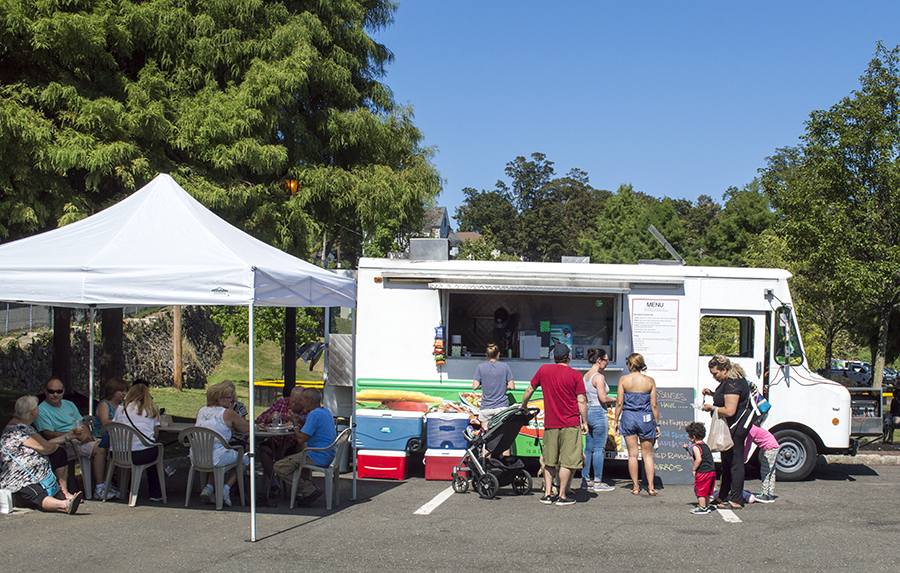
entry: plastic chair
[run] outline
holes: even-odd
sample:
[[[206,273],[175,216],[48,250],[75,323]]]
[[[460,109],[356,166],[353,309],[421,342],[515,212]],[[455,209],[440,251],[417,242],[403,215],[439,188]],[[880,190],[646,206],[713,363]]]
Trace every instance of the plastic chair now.
[[[78,456],[81,468],[82,478],[84,490],[84,498],[88,500],[92,499],[92,491],[93,493],[92,480],[93,471],[92,462],[92,458],[88,457]],[[93,431],[94,427],[99,427],[99,419],[95,416],[84,416],[83,420],[88,430]]]
[[[305,468],[314,471],[324,472],[325,479],[326,510],[332,510],[332,496],[336,505],[340,506],[340,465],[344,451],[348,444],[351,430],[347,428],[340,432],[334,442],[325,447],[315,448],[306,448],[301,451],[300,467],[293,473],[290,503],[290,509],[294,508],[301,472]],[[308,461],[307,452],[328,450],[336,446],[336,453],[334,459],[328,467],[322,467],[315,465]]]
[[[216,509],[221,511],[223,504],[223,490],[225,473],[233,468],[237,469],[241,504],[244,505],[243,454],[243,446],[230,446],[226,440],[218,433],[207,428],[193,426],[180,431],[178,439],[183,445],[190,448],[191,465],[188,476],[185,500],[185,507],[189,506],[192,487],[195,472],[201,473],[201,477],[210,473],[214,474],[216,501]],[[238,454],[237,459],[234,463],[223,466],[213,466],[213,452],[216,441],[221,442],[226,450],[235,450]],[[206,481],[200,480],[201,488]]]
[[[104,490],[102,497],[105,502],[108,497],[109,486],[114,468],[119,468],[120,498],[124,496],[124,476],[126,471],[131,471],[131,483],[129,495],[129,507],[135,507],[142,477],[145,469],[155,465],[158,473],[163,499],[163,503],[167,503],[163,455],[164,449],[163,444],[150,442],[138,431],[128,425],[110,421],[101,428],[101,434],[109,432],[110,438],[110,452],[111,458],[107,472]],[[132,460],[132,445],[134,436],[145,446],[157,448],[159,452],[156,461],[146,464],[134,464]]]

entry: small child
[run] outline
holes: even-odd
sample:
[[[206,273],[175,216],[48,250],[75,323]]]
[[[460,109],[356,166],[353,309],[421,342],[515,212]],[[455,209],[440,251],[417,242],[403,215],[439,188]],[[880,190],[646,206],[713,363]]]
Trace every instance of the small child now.
[[[711,512],[713,507],[709,505],[709,499],[713,492],[716,479],[715,468],[711,450],[703,441],[706,431],[704,424],[697,422],[691,422],[684,427],[692,445],[689,449],[693,462],[692,474],[695,479],[694,490],[698,500],[698,505],[691,510],[691,514],[706,514]]]
[[[778,497],[774,495],[774,486],[776,478],[776,463],[779,447],[777,440],[770,432],[757,425],[751,425],[745,444],[745,452],[749,452],[751,441],[760,449],[760,474],[762,485],[762,491],[755,496],[757,502],[766,503],[772,503]]]

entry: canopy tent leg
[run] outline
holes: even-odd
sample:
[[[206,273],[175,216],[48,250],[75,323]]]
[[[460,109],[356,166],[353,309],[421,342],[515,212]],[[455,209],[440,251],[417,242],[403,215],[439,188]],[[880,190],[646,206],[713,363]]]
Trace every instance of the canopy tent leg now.
[[[255,402],[254,398],[255,390],[254,361],[254,307],[252,303],[248,306],[249,324],[249,398],[250,436],[249,435],[250,478],[250,497],[251,519],[251,541],[256,543],[256,514],[255,453],[255,434],[256,430],[255,417]]]
[[[350,445],[352,454],[350,460],[352,467],[352,492],[351,501],[357,501],[357,461],[355,444],[356,440],[356,372],[355,373],[356,357],[357,313],[357,307],[354,307],[352,313],[352,319],[351,323],[352,329],[351,345],[352,351],[351,355],[353,358],[351,362],[352,402],[352,406],[350,423],[351,431],[351,443]]]
[[[89,315],[89,364],[88,368],[89,382],[89,415],[93,417],[94,413],[93,407],[94,401],[94,349],[95,327],[95,307],[91,305]]]

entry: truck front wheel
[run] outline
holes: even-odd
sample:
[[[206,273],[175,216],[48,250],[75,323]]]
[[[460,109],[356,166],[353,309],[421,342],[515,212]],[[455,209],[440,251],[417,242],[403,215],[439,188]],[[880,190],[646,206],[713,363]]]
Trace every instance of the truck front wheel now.
[[[817,459],[817,449],[814,441],[805,433],[795,430],[780,430],[774,434],[780,446],[776,463],[776,480],[781,481],[799,481],[808,477],[815,467]]]

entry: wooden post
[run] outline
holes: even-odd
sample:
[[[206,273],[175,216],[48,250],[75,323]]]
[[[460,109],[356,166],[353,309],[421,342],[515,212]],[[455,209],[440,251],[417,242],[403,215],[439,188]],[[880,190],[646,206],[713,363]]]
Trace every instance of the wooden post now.
[[[173,355],[174,375],[174,387],[181,392],[182,389],[182,336],[181,313],[181,306],[176,304],[173,308]]]

